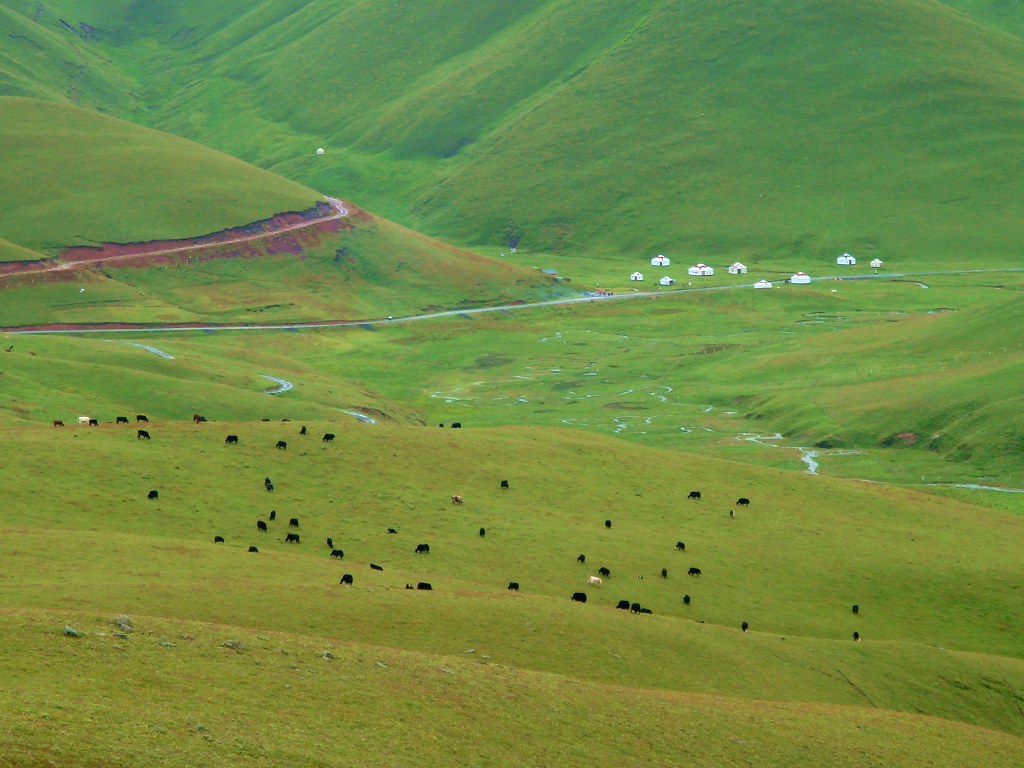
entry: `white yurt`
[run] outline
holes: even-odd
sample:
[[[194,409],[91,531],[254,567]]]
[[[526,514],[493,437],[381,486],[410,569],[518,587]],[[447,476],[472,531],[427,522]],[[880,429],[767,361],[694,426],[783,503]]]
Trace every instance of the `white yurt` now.
[[[630,281],[643,281],[644,277],[642,273],[639,272],[635,272],[630,275]]]
[[[765,279],[760,280],[754,284],[754,288],[760,289],[767,288],[772,288],[773,284]]]
[[[669,286],[673,285],[676,281],[672,278],[667,276],[663,276],[659,281],[660,285]]]
[[[321,147],[316,150],[316,154],[319,155],[324,155],[325,153],[325,149]]]
[[[748,269],[745,265],[739,262],[735,262],[727,268],[728,274],[747,274]]]
[[[692,276],[711,276],[715,273],[713,269],[705,264],[701,263],[688,269],[688,274]]]
[[[844,265],[849,266],[856,265],[857,262],[855,257],[848,253],[844,253],[835,260],[838,265]]]
[[[669,266],[671,262],[668,258],[663,255],[659,254],[651,259],[651,265],[665,267]]]
[[[870,262],[870,266],[875,269],[882,268],[884,265],[883,261],[877,258],[875,258]]]
[[[792,284],[808,284],[811,282],[811,278],[805,273],[801,272],[797,272],[790,278],[789,282]]]

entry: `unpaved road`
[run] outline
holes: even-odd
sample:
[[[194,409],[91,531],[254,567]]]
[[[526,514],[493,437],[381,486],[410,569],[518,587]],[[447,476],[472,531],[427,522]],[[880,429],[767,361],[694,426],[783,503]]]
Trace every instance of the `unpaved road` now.
[[[377,319],[299,322],[287,324],[252,324],[198,325],[134,326],[114,328],[98,328],[87,326],[53,329],[49,328],[37,329],[0,328],[0,333],[12,335],[75,334],[92,333],[143,333],[233,331],[260,331],[316,329],[383,325],[414,322],[439,318],[499,312],[515,312],[547,307],[660,297],[698,292],[755,289],[753,283],[746,284],[677,288],[663,291],[626,293],[607,296],[586,296],[529,303],[452,310],[391,318]],[[996,269],[977,269],[861,275],[840,275],[812,278],[813,282],[868,280],[890,280],[897,278],[950,275],[1024,272],[1024,267],[1009,267]]]

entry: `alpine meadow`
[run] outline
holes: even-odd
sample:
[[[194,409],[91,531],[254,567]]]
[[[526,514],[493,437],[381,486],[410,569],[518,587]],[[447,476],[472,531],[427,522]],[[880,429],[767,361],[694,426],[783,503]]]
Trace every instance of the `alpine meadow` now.
[[[1020,766],[1024,760],[1024,426],[1024,4],[1005,0],[679,1],[664,0],[0,0],[0,672],[0,766],[667,766]]]

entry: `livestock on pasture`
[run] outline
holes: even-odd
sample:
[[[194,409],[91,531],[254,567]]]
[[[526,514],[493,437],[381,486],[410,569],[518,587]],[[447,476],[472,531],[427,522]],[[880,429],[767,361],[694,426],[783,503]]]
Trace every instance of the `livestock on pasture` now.
[[[677,541],[675,548],[680,551],[685,551],[686,547],[684,542],[680,541]]]
[[[661,570],[661,574],[662,578],[667,578],[667,569],[663,567]]]
[[[741,624],[741,629],[743,632],[747,632],[749,628],[749,625],[747,621],[743,621]]]
[[[124,416],[120,416],[120,415],[115,418],[115,423],[120,424],[125,424],[129,423],[128,417]]]
[[[635,602],[630,605],[630,612],[634,614],[640,614],[642,607],[639,603]]]
[[[691,598],[689,594],[684,594],[683,599],[683,603],[686,605],[690,605],[691,601]]]
[[[299,522],[298,518],[291,518],[289,521],[289,527],[299,527]]]
[[[518,592],[519,590],[519,583],[517,582],[509,582],[507,589],[510,591],[514,591]]]
[[[479,536],[481,537],[485,537],[486,535],[486,529],[482,527],[479,530]]]
[[[274,491],[274,487],[273,483],[268,480],[265,484],[265,488],[267,492],[272,492]]]
[[[90,418],[88,422],[89,427],[90,426],[98,426],[98,420],[91,418]]]
[[[276,444],[276,448],[278,449],[285,450],[287,449],[287,442],[283,440],[279,440]]]
[[[300,430],[299,434],[302,435],[306,435],[307,433],[307,426],[303,425]]]
[[[383,567],[379,565],[374,563],[370,563],[369,566],[372,570],[381,571],[385,570],[384,569]]]
[[[452,503],[459,505],[461,505],[465,502],[461,495],[456,494],[451,496]]]
[[[596,576],[590,576],[587,580],[588,585],[595,586],[601,586],[603,582],[602,583],[602,579]]]
[[[387,531],[388,534],[396,534],[398,533],[396,529],[392,528],[388,528]]]
[[[749,498],[744,497],[740,497],[735,504],[738,506],[749,506],[750,502]]]
[[[270,514],[269,515],[269,519],[272,521],[276,520],[276,510],[271,510]]]
[[[430,548],[428,544],[424,543],[419,543],[415,548],[415,554],[425,554],[430,552]]]
[[[192,419],[194,424],[198,424],[206,421],[205,417],[197,413],[192,414]]]
[[[327,537],[326,542],[328,548],[332,548],[332,550],[334,546],[332,537]]]
[[[859,631],[854,631],[852,637],[855,642],[859,642],[860,638],[860,636]]]
[[[642,607],[639,611],[640,614],[648,614],[648,615],[652,614],[652,610],[647,608]]]
[[[587,603],[587,597],[586,593],[580,592],[575,592],[571,597],[571,601],[582,603]]]
[[[450,428],[457,429],[462,427],[461,422],[453,422]]]
[[[508,480],[501,480],[500,483],[500,488],[505,489],[509,489],[510,485]]]
[[[339,583],[345,585],[345,584],[349,585],[353,585],[353,578],[352,574],[344,574],[341,578]]]
[[[238,444],[238,435],[227,435],[225,439],[225,444]]]
[[[64,427],[65,425],[63,421],[61,420],[53,420],[53,426],[56,427]]]
[[[630,600],[619,600],[616,606],[617,609],[626,610],[630,610]]]
[[[340,549],[332,549],[330,556],[335,558],[342,559],[344,558],[344,551]]]
[[[735,518],[735,510],[730,510],[729,515],[730,518]]]
[[[157,490],[149,490],[147,498],[151,500],[153,499],[157,499],[159,495]]]
[[[285,543],[300,543],[300,535],[296,533],[288,533],[285,538]]]
[[[265,521],[260,520],[256,522],[258,531],[263,532],[268,532],[268,527]]]
[[[148,424],[148,417],[144,414],[137,414],[136,417],[136,422],[147,422]]]
[[[141,439],[150,440],[151,437],[148,431],[139,429],[141,430],[137,430],[137,439]]]
[[[250,545],[248,548],[248,552],[253,553],[258,553],[259,551],[257,547]]]
[[[418,582],[416,589],[419,590],[428,591],[432,590],[432,584],[425,582]]]
[[[855,614],[859,614],[859,610],[860,610],[859,604],[854,604],[852,607],[852,612]]]
[[[332,433],[325,433],[322,438],[322,442],[333,442],[335,439],[335,435]]]
[[[586,555],[581,553],[577,558],[578,563],[585,563],[586,559]]]
[[[444,424],[443,423],[439,423],[438,426],[440,428],[444,428]]]
[[[224,540],[225,541],[223,537],[218,535],[214,537],[214,543],[224,543]]]
[[[687,498],[691,500],[701,500],[701,491],[694,490],[689,493]]]
[[[701,576],[701,570],[696,567],[690,567],[688,571],[688,575],[693,576]]]
[[[598,570],[598,574],[603,577],[610,577],[610,569],[602,566]]]
[[[612,525],[611,520],[607,519],[606,519],[604,523],[605,527],[609,529],[613,526]]]
[[[87,416],[80,416],[76,419],[79,425],[89,425],[90,421],[92,421],[91,417]]]

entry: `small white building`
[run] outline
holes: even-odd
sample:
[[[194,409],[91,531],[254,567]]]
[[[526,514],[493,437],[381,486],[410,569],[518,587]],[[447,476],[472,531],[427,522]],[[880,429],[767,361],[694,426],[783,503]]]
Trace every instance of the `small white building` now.
[[[316,149],[316,154],[319,155],[324,155],[325,153],[325,149],[321,147]]]
[[[644,277],[642,273],[638,272],[635,272],[630,275],[630,281],[643,281]]]
[[[842,265],[849,266],[856,265],[857,261],[855,257],[848,253],[844,253],[835,260],[838,265]]]
[[[760,289],[767,288],[772,288],[773,284],[765,279],[760,280],[754,284],[754,288]]]
[[[688,274],[692,276],[712,276],[714,273],[714,269],[702,263],[700,263],[688,269]]]
[[[651,265],[654,266],[666,267],[670,265],[670,259],[660,254],[651,259]]]
[[[870,262],[870,266],[875,269],[882,268],[884,265],[883,261],[877,258],[875,258]]]
[[[808,284],[811,282],[811,278],[806,273],[798,272],[791,276],[789,282],[792,284]]]
[[[748,272],[748,268],[743,264],[739,262],[735,262],[727,268],[728,274],[745,274]]]
[[[665,286],[669,286],[674,285],[676,281],[672,278],[667,276],[663,276],[659,281],[660,285]]]

